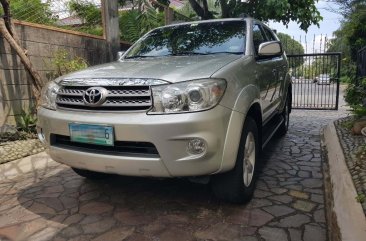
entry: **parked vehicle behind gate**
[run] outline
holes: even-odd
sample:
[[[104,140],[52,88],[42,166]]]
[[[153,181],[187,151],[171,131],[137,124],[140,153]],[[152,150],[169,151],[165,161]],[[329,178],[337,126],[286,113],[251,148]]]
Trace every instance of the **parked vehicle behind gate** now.
[[[322,74],[316,77],[315,78],[313,82],[319,84],[317,85],[322,85],[324,84],[329,85],[331,81],[329,80],[331,80],[329,75],[327,74]]]
[[[250,18],[191,22],[167,26],[153,30],[141,38],[116,62],[97,66],[61,77],[49,83],[44,89],[42,95],[42,106],[38,111],[38,121],[37,128],[40,140],[48,145],[50,156],[56,161],[70,166],[80,175],[89,178],[100,178],[106,173],[137,176],[174,177],[209,177],[213,191],[219,198],[232,202],[241,203],[249,200],[252,196],[257,175],[258,155],[274,133],[285,134],[288,128],[291,108],[291,81],[288,71],[288,62],[277,37],[265,24]]]

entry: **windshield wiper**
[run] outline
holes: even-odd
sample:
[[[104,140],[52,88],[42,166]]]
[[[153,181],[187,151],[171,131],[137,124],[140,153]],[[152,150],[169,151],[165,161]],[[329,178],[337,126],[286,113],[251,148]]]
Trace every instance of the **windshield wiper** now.
[[[226,51],[222,51],[220,52],[209,52],[205,53],[199,52],[181,52],[173,54],[174,56],[185,55],[205,55],[222,54],[233,54],[237,55],[239,54],[243,54],[243,52],[234,52]]]
[[[140,58],[144,58],[153,57],[157,57],[155,56],[150,56],[140,55],[137,55],[133,56],[126,57],[123,59],[127,59]]]
[[[190,55],[207,55],[210,53],[195,52],[180,52],[172,54],[173,56],[177,56]]]
[[[209,54],[224,54],[222,53],[227,54],[233,54],[238,55],[239,54],[243,54],[243,52],[234,52],[226,51],[223,51],[219,52],[213,52]]]

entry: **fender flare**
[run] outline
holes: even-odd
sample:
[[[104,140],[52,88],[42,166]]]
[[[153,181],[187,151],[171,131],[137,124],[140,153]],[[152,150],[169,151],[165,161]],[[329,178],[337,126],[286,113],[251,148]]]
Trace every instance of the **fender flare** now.
[[[260,104],[260,93],[257,87],[253,85],[249,85],[243,89],[238,96],[231,114],[226,134],[223,155],[220,168],[219,168],[218,172],[223,172],[231,170],[235,165],[239,148],[240,141],[243,128],[246,117],[248,112],[253,105],[257,103]]]

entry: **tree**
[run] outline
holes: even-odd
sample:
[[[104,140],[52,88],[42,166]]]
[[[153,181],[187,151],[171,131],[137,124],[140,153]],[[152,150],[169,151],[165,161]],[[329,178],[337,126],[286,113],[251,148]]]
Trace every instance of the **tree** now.
[[[190,3],[187,1],[183,7],[179,9],[177,9],[177,12],[193,20],[198,20],[198,16],[194,10],[193,9]],[[219,7],[216,3],[216,0],[209,0],[207,1],[208,7],[215,17],[219,17],[221,15],[221,11],[220,6]]]
[[[286,25],[291,21],[296,21],[300,24],[300,28],[306,31],[309,27],[314,24],[318,25],[322,18],[315,5],[318,0],[276,0],[278,1],[270,0],[250,0],[245,3],[240,0],[217,0],[216,4],[220,6],[221,10],[221,18],[238,17],[244,14],[249,15],[257,19],[264,21],[272,20],[279,21]],[[212,11],[208,6],[207,0],[188,0],[196,14],[202,19],[210,19],[215,17]]]
[[[301,43],[300,43],[292,38],[290,35],[282,33],[278,33],[277,35],[281,41],[284,49],[286,52],[286,53],[291,55],[296,54],[304,54],[304,49]]]
[[[126,41],[133,42],[137,40],[143,35],[152,29],[164,25],[164,12],[157,12],[153,7],[147,7],[142,13],[137,10],[131,10],[123,12],[120,15],[119,22],[120,20],[120,27],[121,39]]]
[[[365,0],[328,0],[338,5],[339,6],[339,10],[335,11],[334,9],[333,11],[341,14],[345,17],[346,17],[350,16],[353,12],[357,11],[357,9],[360,5],[364,5],[366,4]]]
[[[102,16],[100,8],[99,8],[94,4],[90,2],[88,2],[77,0],[71,0],[68,4],[69,10],[70,8],[71,13],[76,15],[83,20],[83,22],[86,26],[90,26],[101,25],[102,23]]]
[[[132,10],[126,11],[121,12],[119,20],[120,22],[119,26],[120,26],[121,39],[130,42],[134,42],[138,39],[143,35],[152,29],[162,26],[165,24],[164,12],[159,10],[161,5],[160,1],[140,0],[136,0],[132,3],[137,5],[137,8],[133,8]],[[151,3],[155,3],[159,7],[153,7],[155,6]]]
[[[103,35],[102,19],[102,14],[101,9],[94,4],[90,2],[83,0],[70,0],[72,1],[68,2],[68,7],[71,15],[79,17],[82,20],[83,24],[77,27],[78,31],[84,32],[89,34],[98,35]],[[63,28],[68,28],[68,26],[63,26]],[[73,25],[73,29],[77,28]]]
[[[12,14],[12,18],[14,19],[31,22],[35,23],[46,24],[53,23],[57,20],[52,16],[52,12],[51,10],[48,2],[43,2],[40,0],[11,0],[10,9],[10,10]],[[1,15],[1,11],[0,9],[0,13]],[[28,10],[31,9],[31,11]]]
[[[357,53],[362,47],[366,46],[366,25],[364,24],[366,21],[366,1],[361,2],[357,0],[350,1],[350,0],[343,3],[338,3],[342,5],[341,10],[347,6],[354,6],[343,13],[344,14],[344,18],[339,29],[334,32],[335,38],[331,40],[329,47],[328,52],[342,52],[342,64],[341,75],[344,76],[351,77],[355,75],[356,67]]]
[[[366,2],[365,0],[333,0],[340,8],[340,13],[342,13],[344,17],[341,26],[334,34],[336,38],[332,40],[330,48],[332,50],[345,52],[346,56],[348,56],[353,60],[351,61],[356,61],[357,55],[357,51],[366,45]]]
[[[277,35],[281,41],[283,47],[286,53],[286,54],[291,55],[300,54],[304,54],[304,49],[302,45],[297,41],[292,38],[290,37],[292,36],[282,33],[278,33]],[[292,60],[290,63],[290,67],[292,68],[296,68],[300,66],[304,63],[304,58],[300,57],[299,58],[293,59]]]
[[[357,53],[362,47],[366,46],[366,27],[364,23],[366,22],[366,0],[333,0],[339,5],[344,18],[340,28],[334,33],[336,38],[332,40],[330,50],[343,52],[342,67],[343,67],[341,73],[348,78],[350,83],[347,88],[346,91],[345,99],[351,107],[354,113],[364,115],[366,114],[366,78],[360,78],[357,76],[356,69]]]
[[[0,0],[0,1],[4,15],[0,19],[0,33],[9,44],[11,47],[17,54],[27,70],[31,77],[29,81],[31,85],[32,90],[35,97],[38,105],[40,100],[40,94],[42,86],[42,81],[40,76],[38,72],[34,68],[31,61],[27,55],[27,51],[22,48],[19,40],[16,35],[14,26],[12,22],[11,15],[11,9],[9,0]]]

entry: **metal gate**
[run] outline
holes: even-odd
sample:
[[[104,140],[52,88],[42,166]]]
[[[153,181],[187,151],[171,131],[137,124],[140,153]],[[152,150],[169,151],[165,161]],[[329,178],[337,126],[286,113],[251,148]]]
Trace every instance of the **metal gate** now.
[[[292,108],[297,109],[332,110],[338,110],[339,98],[339,93],[341,58],[341,53],[321,53],[317,54],[309,54],[287,55],[289,63],[291,79],[292,79]]]

